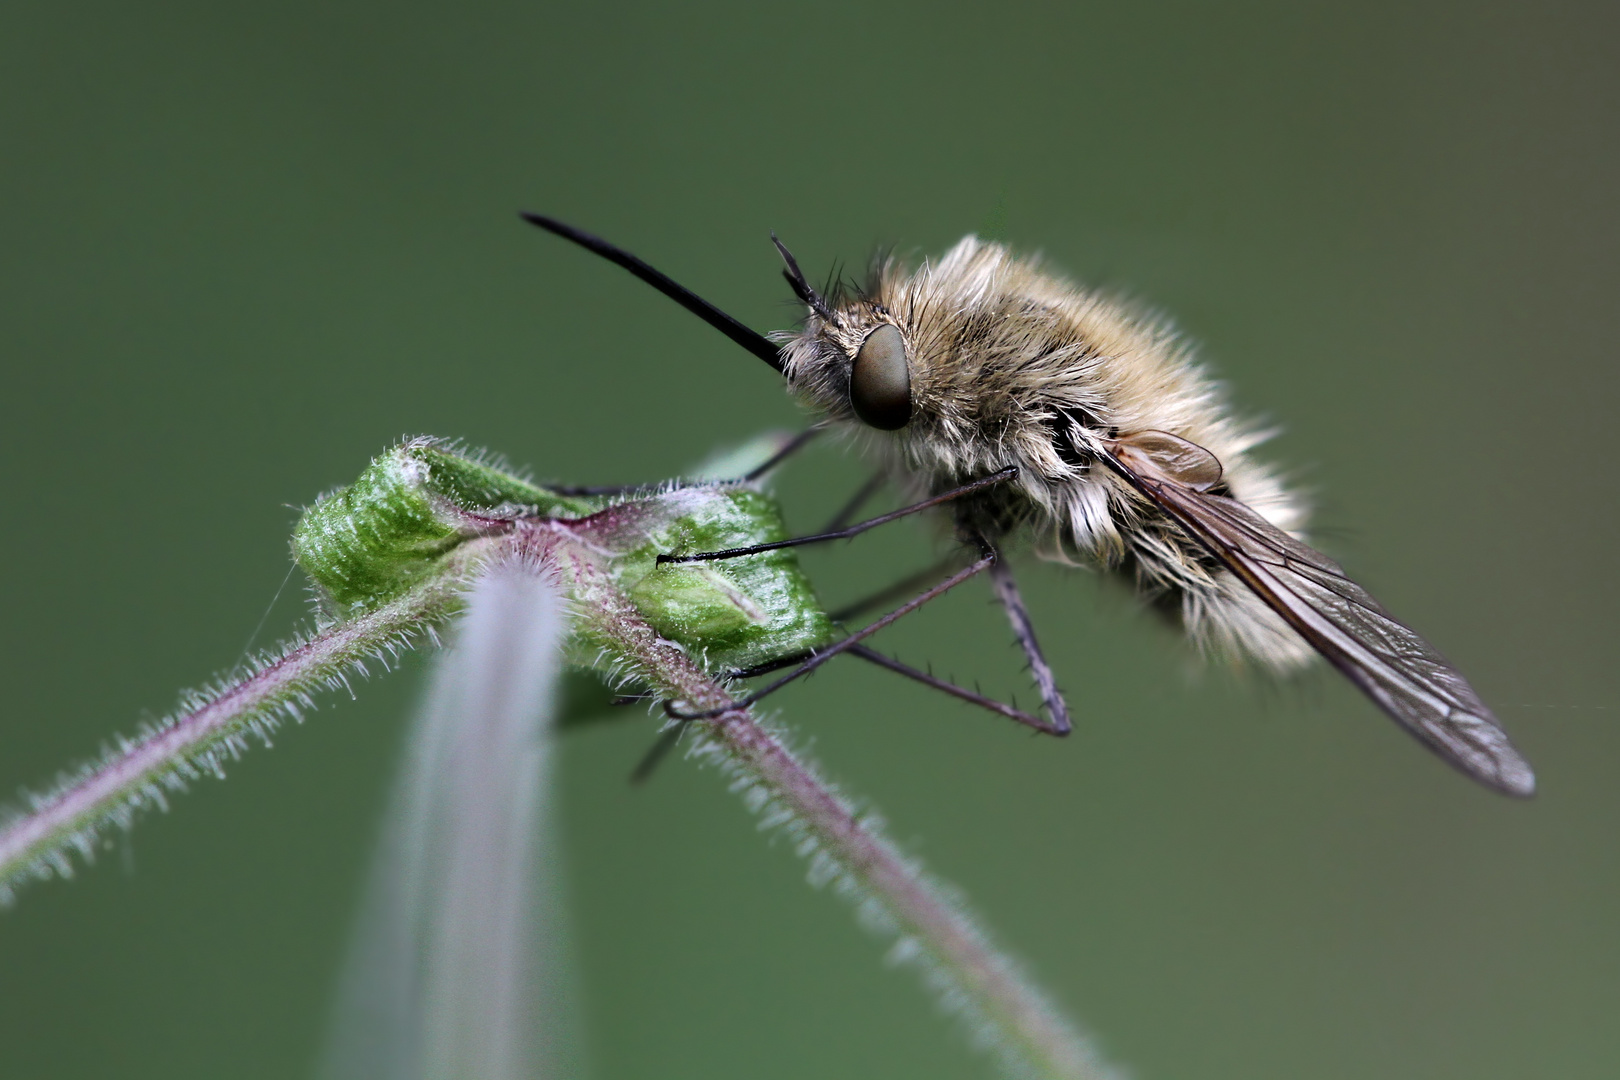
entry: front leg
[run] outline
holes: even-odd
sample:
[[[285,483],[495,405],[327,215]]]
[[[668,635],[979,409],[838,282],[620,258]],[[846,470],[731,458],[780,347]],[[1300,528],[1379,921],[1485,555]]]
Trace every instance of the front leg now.
[[[866,531],[927,509],[933,508],[1012,480],[1017,476],[1017,466],[1009,466],[994,473],[906,507],[836,530],[786,540],[719,551],[701,552],[685,555],[659,554],[656,561],[661,564],[674,564],[723,560],[803,545],[851,538]]]

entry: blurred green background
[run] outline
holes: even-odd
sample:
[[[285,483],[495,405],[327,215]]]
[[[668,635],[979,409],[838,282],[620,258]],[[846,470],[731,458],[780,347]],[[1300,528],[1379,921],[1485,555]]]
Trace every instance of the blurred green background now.
[[[997,233],[1085,280],[1128,291],[1174,314],[1251,411],[1286,429],[1270,451],[1320,495],[1320,543],[1468,672],[1538,768],[1543,794],[1516,804],[1467,783],[1407,739],[1341,680],[1321,674],[1284,686],[1205,670],[1123,591],[1084,573],[1029,565],[1021,578],[1081,727],[1067,743],[1038,739],[880,672],[844,663],[776,700],[831,774],[884,810],[896,835],[966,894],[999,936],[1138,1078],[1609,1077],[1620,1074],[1615,499],[1619,77],[1611,6],[799,5],[189,4],[9,4],[0,43],[0,433],[6,465],[0,786],[37,785],[235,660],[283,577],[296,510],[408,432],[460,436],[577,483],[654,479],[798,412],[762,366],[622,273],[516,221],[519,207],[551,211],[620,241],[760,328],[794,320],[766,231],[777,229],[815,277],[884,243],[934,253],[972,229]],[[401,675],[373,681],[150,818],[76,881],[31,887],[0,921],[0,1076],[295,1077],[307,1074],[420,662]],[[597,1077],[977,1077],[991,1071],[832,897],[812,892],[785,846],[768,847],[716,776],[674,761],[644,790],[623,782],[655,726],[641,715],[568,736],[562,796],[593,1072]],[[882,640],[890,649],[1005,692],[1023,685],[1003,618],[976,586]],[[830,603],[927,559],[935,537],[919,524],[808,557]],[[864,476],[825,446],[780,479],[794,526],[814,527]],[[302,596],[290,585],[262,636],[291,628]]]

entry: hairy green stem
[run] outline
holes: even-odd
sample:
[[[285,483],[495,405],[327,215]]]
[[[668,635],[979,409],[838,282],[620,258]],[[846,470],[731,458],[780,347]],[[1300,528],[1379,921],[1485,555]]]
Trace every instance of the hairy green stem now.
[[[458,608],[462,587],[489,543],[472,544],[444,563],[442,573],[369,613],[331,626],[258,665],[252,673],[223,689],[198,695],[184,712],[170,717],[59,783],[53,791],[28,798],[29,810],[0,826],[0,903],[10,903],[17,886],[29,878],[72,875],[71,850],[92,859],[98,838],[108,826],[128,827],[136,813],[147,806],[166,806],[166,792],[178,790],[205,773],[222,775],[225,759],[241,755],[252,735],[264,740],[284,717],[298,718],[313,705],[313,693],[346,685],[350,672],[363,672],[366,660],[386,658],[406,648]]]
[[[795,837],[797,850],[812,861],[812,879],[834,883],[857,904],[869,925],[896,938],[894,957],[920,962],[948,1008],[962,1015],[978,1041],[996,1049],[1016,1072],[1056,1080],[1095,1080],[1116,1075],[1012,961],[997,951],[970,917],[884,836],[875,820],[861,815],[748,709],[732,709],[709,721],[694,721],[707,738],[697,754],[719,763],[766,824],[786,829]],[[656,634],[587,551],[565,541],[550,549],[572,583],[580,610],[658,692],[695,710],[721,709],[733,701],[727,690],[691,659],[687,652]]]
[[[89,858],[107,825],[129,826],[136,812],[205,773],[221,774],[224,764],[286,716],[299,717],[318,690],[345,686],[348,673],[413,645],[459,608],[463,591],[490,559],[518,558],[554,574],[572,603],[578,636],[574,654],[595,653],[594,665],[648,685],[658,697],[716,717],[697,722],[694,755],[717,765],[766,827],[783,830],[811,866],[810,877],[853,900],[864,923],[893,939],[892,958],[917,963],[945,1006],[968,1022],[977,1043],[997,1050],[1015,1073],[1055,1080],[1097,1080],[1115,1076],[1015,964],[998,952],[968,914],[884,836],[876,817],[859,813],[748,709],[740,708],[708,669],[819,646],[832,630],[786,551],[728,570],[659,565],[654,553],[673,549],[706,550],[776,539],[781,520],[773,502],[744,487],[677,487],[608,507],[539,506],[548,493],[431,441],[415,440],[378,459],[356,485],[321,499],[301,523],[294,550],[343,618],[264,662],[232,685],[196,697],[184,710],[70,777],[0,829],[0,903],[26,878],[70,874],[73,850]]]

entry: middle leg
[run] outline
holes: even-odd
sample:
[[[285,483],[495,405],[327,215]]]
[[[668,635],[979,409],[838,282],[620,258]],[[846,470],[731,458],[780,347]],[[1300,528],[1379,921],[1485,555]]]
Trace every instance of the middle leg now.
[[[967,567],[953,574],[888,614],[826,647],[817,650],[793,671],[739,700],[718,708],[688,714],[667,701],[664,706],[667,715],[679,720],[713,719],[733,710],[747,708],[791,682],[811,673],[833,657],[852,648],[861,642],[965,581],[993,566],[997,559],[994,549],[985,544],[980,557]]]

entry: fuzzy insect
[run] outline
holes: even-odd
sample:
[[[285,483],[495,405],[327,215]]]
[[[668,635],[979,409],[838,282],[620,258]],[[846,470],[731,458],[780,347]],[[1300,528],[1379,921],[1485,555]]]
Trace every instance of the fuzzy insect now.
[[[857,438],[891,481],[920,501],[894,514],[787,543],[843,537],[917,510],[949,503],[958,534],[979,556],[970,571],[988,570],[1029,658],[1047,710],[1043,719],[1000,707],[997,711],[1056,735],[1070,730],[1067,710],[1037,643],[999,548],[1029,538],[1044,556],[1131,572],[1145,593],[1175,605],[1191,638],[1211,650],[1289,671],[1319,653],[1418,740],[1468,775],[1508,795],[1529,796],[1535,787],[1533,772],[1466,680],[1419,635],[1392,617],[1334,562],[1300,541],[1306,513],[1302,500],[1249,453],[1265,434],[1234,419],[1221,392],[1165,324],[1043,272],[1035,261],[969,236],[937,261],[911,271],[891,259],[879,262],[865,288],[818,294],[779,241],[786,279],[808,312],[801,330],[766,339],[625,251],[554,219],[526,214],[525,219],[614,261],[694,312],[785,376],[790,390]],[[889,660],[865,657],[969,699],[977,697]],[[680,560],[738,557],[762,547],[681,556]]]

